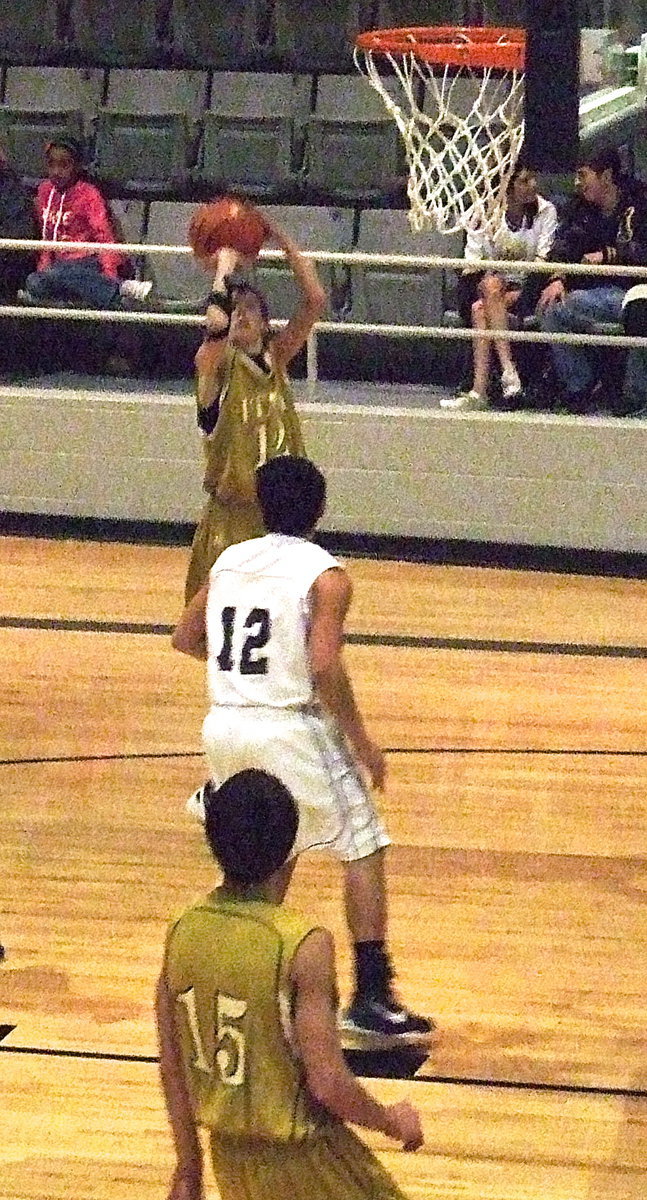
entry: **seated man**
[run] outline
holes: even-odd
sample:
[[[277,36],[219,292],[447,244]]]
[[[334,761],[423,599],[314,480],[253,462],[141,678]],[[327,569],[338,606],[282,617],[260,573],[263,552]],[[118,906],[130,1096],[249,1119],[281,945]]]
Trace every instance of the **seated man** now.
[[[584,157],[576,176],[577,192],[560,225],[549,257],[554,261],[647,266],[647,190],[641,182],[623,174],[617,149],[609,148]],[[570,282],[560,274],[552,278],[541,294],[538,306],[542,330],[557,333],[574,332],[591,333],[599,322],[620,322],[624,295],[633,282],[628,276],[575,276]],[[572,413],[586,413],[595,384],[600,380],[599,349],[555,343],[550,349],[567,408]],[[643,395],[647,390],[647,376],[641,363],[634,361],[630,353],[630,372],[638,377],[633,384]]]

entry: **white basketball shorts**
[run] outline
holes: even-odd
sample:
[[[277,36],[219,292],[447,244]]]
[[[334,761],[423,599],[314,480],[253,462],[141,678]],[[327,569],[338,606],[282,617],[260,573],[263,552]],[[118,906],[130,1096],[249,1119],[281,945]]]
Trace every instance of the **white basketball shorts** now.
[[[203,726],[203,741],[212,779],[218,786],[237,771],[253,768],[261,769],[278,777],[293,793],[299,809],[299,823],[294,854],[310,849],[327,849],[343,861],[353,861],[366,857],[391,843],[370,793],[344,740],[333,719],[318,711],[214,706],[206,716]]]

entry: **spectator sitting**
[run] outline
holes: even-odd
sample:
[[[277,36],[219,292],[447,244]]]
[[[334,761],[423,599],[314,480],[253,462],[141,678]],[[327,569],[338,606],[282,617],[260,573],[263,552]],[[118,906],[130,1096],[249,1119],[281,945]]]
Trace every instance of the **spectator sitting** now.
[[[36,211],[43,240],[61,242],[71,241],[111,243],[117,241],[104,198],[99,189],[85,178],[83,170],[83,151],[78,141],[71,137],[63,137],[47,144],[46,155],[48,177],[39,184],[36,197]],[[122,308],[125,301],[143,301],[151,290],[152,284],[129,279],[120,280],[120,273],[127,269],[128,261],[123,254],[113,251],[95,253],[71,249],[58,251],[44,250],[39,259],[36,270],[29,275],[20,298],[31,303],[46,303],[51,300],[64,300],[93,308]]]
[[[508,330],[508,312],[523,316],[534,312],[541,287],[540,277],[521,268],[513,267],[503,275],[496,272],[479,270],[477,264],[484,259],[543,260],[548,256],[557,226],[557,213],[554,205],[538,194],[536,174],[531,167],[517,164],[507,188],[506,208],[502,225],[493,233],[481,228],[468,231],[464,256],[469,265],[459,277],[458,307],[463,323],[481,329]],[[521,395],[522,384],[511,353],[509,340],[503,336],[495,339],[475,338],[473,342],[473,381],[470,389],[440,400],[443,408],[466,411],[486,408],[493,346],[500,363],[502,391],[505,400],[512,401]]]
[[[0,237],[32,239],[36,236],[32,199],[16,173],[9,164],[4,150],[0,146]],[[14,299],[33,264],[33,255],[26,251],[18,251],[2,250],[0,254],[0,299],[4,301]]]
[[[550,256],[554,261],[599,264],[647,265],[647,190],[642,183],[622,173],[619,154],[615,148],[607,148],[584,158],[576,174],[576,194],[559,226]],[[573,277],[571,283],[561,274],[554,277],[542,292],[538,307],[542,329],[551,332],[592,332],[598,322],[621,322],[624,296],[635,281],[627,276]],[[568,412],[585,413],[591,403],[592,393],[600,378],[600,348],[552,344],[550,350]],[[627,389],[633,397],[647,397],[647,374],[643,355],[629,351],[627,363]]]

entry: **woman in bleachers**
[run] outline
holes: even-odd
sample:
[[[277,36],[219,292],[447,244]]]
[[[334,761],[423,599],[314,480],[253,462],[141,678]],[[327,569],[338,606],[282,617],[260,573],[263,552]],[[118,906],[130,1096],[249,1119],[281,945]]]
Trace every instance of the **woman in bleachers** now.
[[[43,240],[65,243],[72,241],[103,243],[114,243],[117,239],[104,198],[98,188],[85,178],[83,167],[83,149],[74,137],[61,137],[46,146],[47,177],[38,186],[35,203],[37,218]],[[62,300],[93,308],[121,308],[125,301],[144,300],[153,285],[121,277],[128,269],[128,257],[116,251],[93,252],[63,248],[59,250],[44,250],[38,260],[37,269],[28,276],[21,298],[26,302],[47,304],[50,300]]]
[[[327,298],[313,263],[302,255],[293,239],[267,220],[270,235],[285,254],[297,285],[299,300],[295,313],[281,331],[272,335],[264,295],[245,282],[232,279],[233,271],[245,261],[229,247],[202,261],[205,269],[216,273],[207,311],[205,337],[196,357],[196,379],[198,422],[204,436],[206,467],[204,487],[209,496],[193,541],[185,592],[187,602],[200,589],[218,555],[230,544],[265,534],[256,494],[255,469],[267,460],[281,454],[304,455],[302,434],[286,372],[289,364],[305,344],[315,321],[323,314]]]
[[[487,408],[491,367],[494,353],[500,365],[502,398],[511,405],[522,395],[522,385],[505,332],[508,328],[508,313],[523,317],[534,312],[542,287],[542,276],[512,265],[515,260],[546,260],[553,242],[558,220],[555,206],[538,193],[536,175],[532,168],[518,164],[508,186],[504,219],[499,229],[493,233],[480,227],[468,231],[464,256],[468,265],[459,277],[459,310],[463,323],[478,329],[500,330],[502,336],[495,339],[473,338],[473,376],[470,388],[441,400],[441,407],[454,410],[467,411]],[[478,264],[485,259],[510,259],[512,268],[504,273],[480,270]]]

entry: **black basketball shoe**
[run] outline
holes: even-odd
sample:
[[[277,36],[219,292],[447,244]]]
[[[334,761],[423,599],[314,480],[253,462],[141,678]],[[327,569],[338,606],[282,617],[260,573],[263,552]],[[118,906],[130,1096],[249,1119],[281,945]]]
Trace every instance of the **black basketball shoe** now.
[[[433,1040],[438,1028],[433,1020],[412,1013],[403,1007],[391,993],[381,997],[356,996],[341,1018],[339,1024],[343,1048],[348,1049],[381,1050],[396,1049],[403,1046],[426,1046]]]

